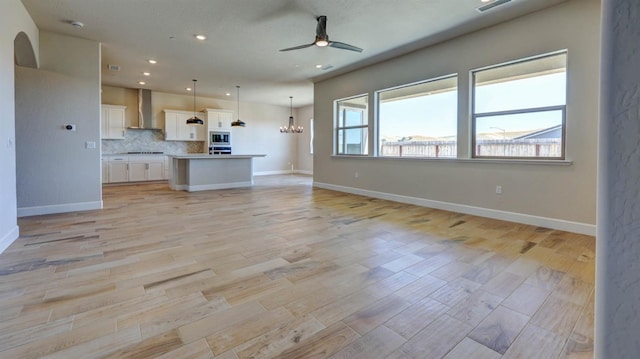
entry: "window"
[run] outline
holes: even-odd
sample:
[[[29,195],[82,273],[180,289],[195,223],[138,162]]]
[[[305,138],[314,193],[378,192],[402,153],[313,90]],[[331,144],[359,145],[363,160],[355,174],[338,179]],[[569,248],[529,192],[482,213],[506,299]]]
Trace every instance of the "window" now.
[[[456,158],[457,151],[457,75],[443,78],[430,80],[419,83],[381,91],[377,92],[378,110],[378,156],[407,157]]]
[[[336,101],[336,151],[335,153],[339,155],[368,155],[368,94],[355,97]]]
[[[473,157],[504,158],[531,158],[564,159],[564,142],[566,110],[566,72],[567,52],[561,52],[480,70],[473,72],[473,113],[472,117],[473,135]]]

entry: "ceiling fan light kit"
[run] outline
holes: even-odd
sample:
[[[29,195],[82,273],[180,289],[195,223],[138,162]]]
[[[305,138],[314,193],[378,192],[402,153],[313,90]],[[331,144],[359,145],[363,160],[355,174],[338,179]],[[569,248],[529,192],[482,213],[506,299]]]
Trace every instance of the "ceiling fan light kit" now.
[[[301,126],[294,126],[294,119],[292,113],[292,96],[290,96],[290,115],[289,119],[288,126],[282,127],[280,127],[280,132],[283,133],[302,133],[303,131],[303,127]]]
[[[326,31],[326,23],[327,17],[323,15],[317,18],[316,34],[314,42],[308,44],[296,46],[288,48],[282,49],[279,51],[288,51],[301,49],[313,46],[324,47],[331,47],[339,49],[348,50],[356,52],[362,52],[363,49],[352,45],[341,42],[328,40],[330,39]]]
[[[328,45],[329,44],[328,40],[324,39],[318,39],[315,41],[315,45],[320,47],[324,47]]]

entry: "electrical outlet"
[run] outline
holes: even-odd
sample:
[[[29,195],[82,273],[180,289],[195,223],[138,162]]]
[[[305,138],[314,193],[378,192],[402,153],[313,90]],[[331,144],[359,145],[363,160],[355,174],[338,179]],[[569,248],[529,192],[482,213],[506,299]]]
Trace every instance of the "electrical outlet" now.
[[[496,194],[502,194],[503,192],[503,187],[501,185],[497,185],[496,188]]]
[[[90,149],[95,149],[96,147],[96,142],[94,141],[89,141],[85,142],[85,148]]]

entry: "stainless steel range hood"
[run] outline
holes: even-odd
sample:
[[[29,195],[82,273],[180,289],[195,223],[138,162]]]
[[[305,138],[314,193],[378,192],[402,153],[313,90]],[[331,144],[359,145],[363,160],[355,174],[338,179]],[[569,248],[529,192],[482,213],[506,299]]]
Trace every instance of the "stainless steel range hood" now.
[[[151,102],[151,90],[143,89],[138,89],[138,126],[127,127],[128,129],[135,130],[160,130],[162,129],[153,127],[153,122]]]

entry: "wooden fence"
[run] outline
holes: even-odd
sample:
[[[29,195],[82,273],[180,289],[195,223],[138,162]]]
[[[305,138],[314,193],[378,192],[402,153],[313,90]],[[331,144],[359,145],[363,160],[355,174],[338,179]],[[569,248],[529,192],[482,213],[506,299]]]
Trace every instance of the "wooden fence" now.
[[[483,157],[562,157],[562,143],[560,138],[552,138],[550,139],[514,139],[480,140],[476,141],[476,156]],[[380,156],[401,157],[457,158],[457,145],[455,141],[416,141],[386,142],[382,143],[380,150]]]
[[[384,141],[380,150],[380,156],[403,157],[421,157],[444,158],[453,158],[457,157],[457,146],[456,141],[414,141],[388,142]]]

